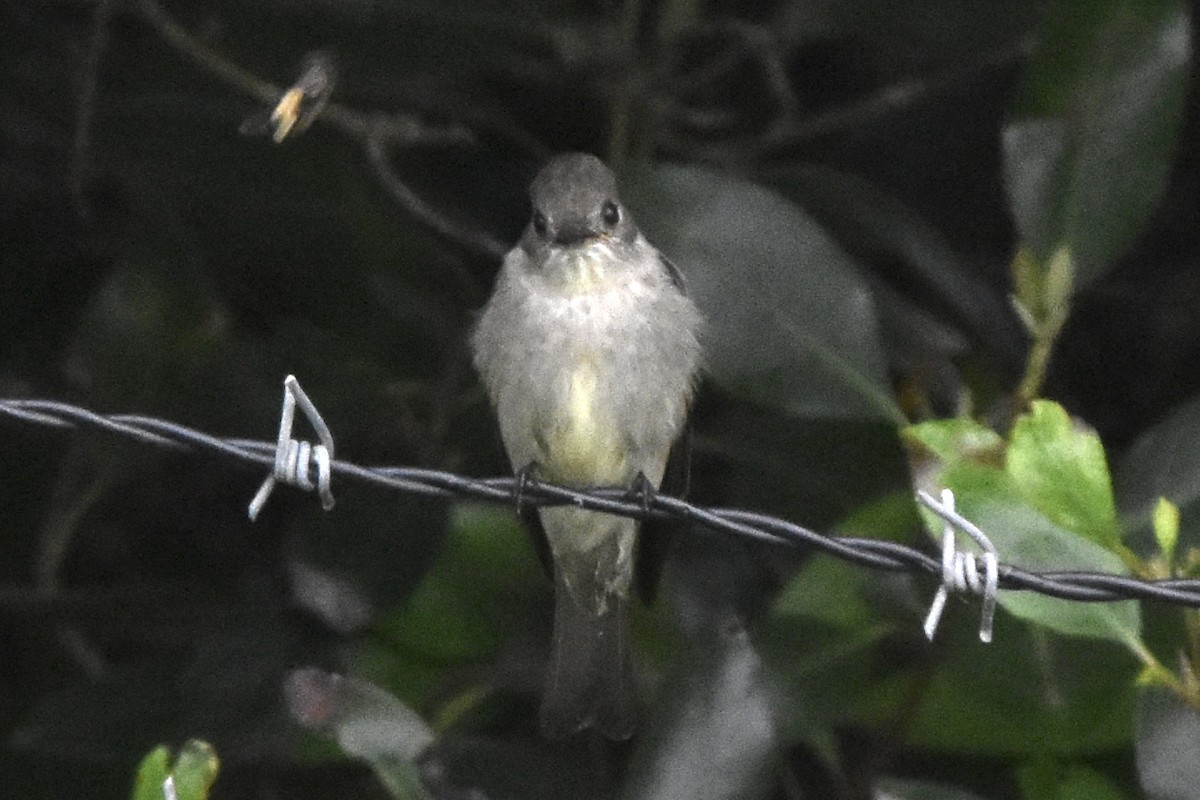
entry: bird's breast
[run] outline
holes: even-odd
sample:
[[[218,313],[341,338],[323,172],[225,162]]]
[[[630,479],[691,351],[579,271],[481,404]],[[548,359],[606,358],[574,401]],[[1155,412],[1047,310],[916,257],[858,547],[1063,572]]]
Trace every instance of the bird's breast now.
[[[487,363],[506,445],[516,469],[535,461],[547,479],[577,485],[627,485],[640,471],[657,482],[670,444],[678,435],[690,395],[697,350],[689,302],[665,282],[657,258],[615,263],[607,244],[601,240],[588,246],[554,253],[545,262],[510,271],[503,295],[509,302],[484,320],[487,331],[503,331],[504,335],[484,340],[496,344]]]

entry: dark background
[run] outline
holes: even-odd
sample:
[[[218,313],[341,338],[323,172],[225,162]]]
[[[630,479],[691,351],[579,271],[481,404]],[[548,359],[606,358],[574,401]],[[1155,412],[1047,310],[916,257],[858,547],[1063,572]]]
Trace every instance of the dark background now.
[[[921,542],[896,422],[965,413],[999,420],[1026,365],[1026,335],[1009,301],[1011,260],[1023,242],[1005,179],[1004,130],[1039,104],[1047,41],[1122,49],[1088,34],[1138,3],[818,0],[769,2],[406,2],[402,0],[253,0],[196,2],[8,0],[0,13],[0,396],[64,399],[97,411],[153,414],[223,436],[273,439],[283,375],[296,374],[334,431],[340,456],[359,463],[421,466],[489,477],[506,471],[493,420],[469,362],[465,339],[504,252],[526,223],[525,184],[547,154],[578,148],[614,163],[644,228],[686,271],[716,332],[742,331],[746,350],[718,353],[695,409],[692,499],[782,515],[810,527]],[[440,747],[423,769],[436,796],[547,797],[602,795],[621,785],[630,796],[867,797],[894,777],[932,781],[993,798],[1031,795],[1027,766],[1036,757],[1093,768],[1123,791],[1137,791],[1128,721],[1088,724],[1112,685],[1132,686],[1133,663],[1110,647],[1064,643],[1055,665],[1072,694],[1053,746],[1024,734],[1048,703],[1024,670],[1017,623],[1002,621],[993,652],[972,643],[974,610],[951,611],[938,647],[924,645],[919,622],[934,585],[830,566],[805,585],[791,580],[807,557],[695,531],[668,562],[659,601],[637,620],[653,710],[633,744],[542,743],[533,725],[549,621],[550,590],[509,511],[338,485],[338,508],[322,515],[315,498],[281,488],[253,526],[243,511],[263,475],[215,458],[174,455],[92,433],[72,434],[5,421],[0,473],[0,786],[7,797],[127,797],[137,759],[156,744],[208,739],[223,762],[214,798],[386,796],[369,772],[289,716],[282,687],[289,670],[315,665],[382,686],[435,726]],[[1195,88],[1180,80],[1166,130],[1139,153],[1149,186],[1129,201],[1128,241],[1080,284],[1042,391],[1099,432],[1113,460],[1200,386],[1200,121]],[[289,86],[307,53],[323,48],[337,59],[336,108],[279,144],[238,130],[274,96],[254,81]],[[808,326],[888,401],[860,404],[794,353],[778,361],[780,314]],[[928,716],[945,710],[915,687],[959,670],[1026,675],[1029,698],[997,683],[936,700],[964,712],[940,734]],[[866,306],[802,305],[844,286],[869,298]],[[709,778],[648,789],[665,762]],[[685,745],[703,732],[726,745],[720,767]],[[808,232],[759,263],[755,241]],[[770,736],[756,734],[754,708],[783,709]],[[699,232],[681,225],[716,193]],[[1118,185],[1093,187],[1122,208]],[[896,787],[898,797],[951,797]]]

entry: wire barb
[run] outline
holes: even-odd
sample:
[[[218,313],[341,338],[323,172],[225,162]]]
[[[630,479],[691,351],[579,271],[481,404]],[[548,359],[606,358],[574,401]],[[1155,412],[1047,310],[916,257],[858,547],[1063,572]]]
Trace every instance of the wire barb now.
[[[979,632],[981,641],[988,643],[992,642],[993,626],[999,581],[999,567],[997,551],[989,539],[979,528],[956,512],[953,492],[949,489],[942,489],[940,502],[924,490],[917,492],[917,501],[943,519],[941,575],[942,581],[933,600],[924,624],[924,633],[929,640],[933,639],[949,596],[952,592],[981,594],[982,598],[981,620]],[[957,549],[955,530],[965,532],[983,551],[984,576],[981,581],[975,554]]]
[[[335,502],[331,489],[331,465],[334,455],[334,445],[332,436],[321,415],[293,375],[288,375],[284,381],[284,394],[279,433],[272,472],[264,481],[248,506],[248,515],[252,522],[256,519],[278,482],[299,487],[307,491],[318,490],[324,511],[331,510]],[[292,439],[292,429],[297,404],[308,419],[320,441],[319,445]],[[310,466],[316,465],[317,478],[315,484],[310,475]]]

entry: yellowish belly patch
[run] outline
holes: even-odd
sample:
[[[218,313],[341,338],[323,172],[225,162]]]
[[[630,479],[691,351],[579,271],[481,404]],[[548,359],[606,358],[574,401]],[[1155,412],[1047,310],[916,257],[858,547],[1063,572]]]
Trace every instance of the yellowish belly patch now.
[[[610,416],[601,410],[597,371],[593,365],[585,361],[572,372],[567,383],[564,404],[544,441],[546,452],[543,467],[548,477],[569,483],[602,485],[623,483],[627,478],[627,455],[625,451],[625,439],[616,428]]]

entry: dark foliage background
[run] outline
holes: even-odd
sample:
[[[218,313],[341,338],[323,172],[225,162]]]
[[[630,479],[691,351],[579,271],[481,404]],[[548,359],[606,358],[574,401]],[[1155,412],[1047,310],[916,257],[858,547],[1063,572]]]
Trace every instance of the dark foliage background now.
[[[1121,512],[1165,492],[1183,508],[1183,543],[1195,545],[1200,415],[1187,403],[1200,386],[1200,115],[1191,74],[1195,9],[1182,2],[1118,0],[852,0],[556,2],[552,0],[8,0],[0,14],[0,396],[59,397],[98,410],[155,414],[221,435],[273,438],[283,375],[295,373],[326,416],[342,456],[363,464],[413,464],[493,476],[506,470],[492,418],[469,363],[465,338],[504,252],[525,223],[524,185],[548,153],[585,148],[614,163],[642,227],[682,266],[710,323],[710,377],[696,406],[692,498],[782,515],[812,527],[922,542],[899,424],[969,414],[1005,430],[1015,407],[1042,395],[1098,431],[1117,474]],[[1112,642],[1057,636],[1002,615],[993,646],[977,644],[972,613],[951,610],[936,645],[925,644],[919,625],[934,586],[693,532],[670,558],[657,602],[637,616],[649,710],[632,743],[540,741],[534,716],[547,641],[551,592],[511,511],[339,487],[337,509],[323,515],[314,498],[280,490],[253,526],[244,509],[261,476],[205,459],[168,455],[94,435],[59,435],[6,423],[0,467],[0,793],[13,797],[129,797],[137,761],[156,744],[205,738],[222,760],[213,798],[412,797],[379,777],[418,771],[434,797],[1189,797],[1200,723],[1135,690],[1138,663]],[[320,47],[337,57],[336,106],[282,143],[238,132]],[[1075,254],[1069,309],[1044,339],[1054,350],[1046,373],[1031,368],[1030,334],[1008,298],[1045,298],[1014,283],[1022,258],[1046,266],[1061,245]],[[1173,667],[1180,612],[1145,608],[1146,637]],[[1161,712],[1181,727],[1152,741],[1144,720]],[[395,765],[363,741],[394,743]],[[335,688],[309,667],[351,676]]]

